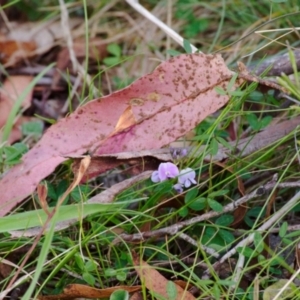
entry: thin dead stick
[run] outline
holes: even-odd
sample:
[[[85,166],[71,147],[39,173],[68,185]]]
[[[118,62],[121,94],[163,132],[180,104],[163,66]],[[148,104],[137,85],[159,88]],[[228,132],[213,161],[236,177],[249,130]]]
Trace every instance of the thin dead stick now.
[[[298,223],[297,225],[293,225],[287,226],[286,230],[287,232],[291,232],[300,230],[300,226]],[[233,232],[234,235],[239,235],[237,236],[244,235],[246,232],[246,230],[240,230],[238,229]],[[280,232],[280,228],[270,228],[269,230],[268,228],[268,233],[276,233]]]
[[[184,233],[180,233],[179,232],[178,237],[195,246],[196,247],[201,249],[210,255],[214,256],[216,258],[220,257],[219,256],[219,254],[212,248],[210,248],[201,244],[186,234]]]
[[[69,16],[67,8],[64,2],[64,0],[59,0],[60,7],[61,13],[61,24],[65,39],[66,39],[68,49],[74,72],[80,74],[81,78],[85,79],[89,85],[92,89],[94,95],[99,95],[99,91],[97,89],[94,85],[90,75],[86,72],[84,68],[78,61],[75,54],[74,45],[70,28],[69,20]]]
[[[269,68],[270,68],[266,75],[267,76],[279,76],[283,73],[287,75],[292,74],[294,73],[292,64],[290,60],[289,53],[285,53],[283,54],[278,54],[265,60],[261,63],[256,63],[256,65],[250,66],[249,69],[252,73],[252,70],[256,75],[260,75],[264,72]],[[293,50],[293,51],[295,58],[296,63],[298,70],[300,67],[300,50],[298,49]]]
[[[295,196],[288,201],[284,206],[275,213],[273,215],[270,219],[266,221],[263,225],[256,229],[256,232],[261,232],[266,230],[272,226],[274,224],[293,208],[297,203],[300,199],[300,192],[298,192]],[[254,239],[254,233],[251,233],[249,236],[240,242],[233,248],[229,251],[217,262],[212,267],[216,268],[221,264],[225,262],[225,261],[236,253],[238,248],[247,246],[248,245],[252,243]],[[279,183],[277,187],[281,187]],[[206,271],[206,276],[208,275]]]
[[[69,18],[68,11],[65,4],[63,0],[59,0],[60,7],[61,13],[61,24],[65,39],[66,39],[68,49],[70,57],[71,63],[72,61],[72,66],[75,73],[79,70],[79,64],[76,57],[74,49],[73,41],[72,36],[69,25]]]
[[[233,211],[239,206],[253,199],[260,197],[267,192],[271,190],[275,187],[277,188],[290,187],[300,187],[300,181],[296,182],[290,182],[280,183],[272,182],[258,188],[249,194],[223,207],[222,212],[211,211],[200,216],[195,217],[188,220],[184,221],[178,223],[167,227],[152,231],[148,231],[134,234],[122,234],[116,239],[124,240],[128,242],[137,242],[144,241],[151,238],[156,237],[167,235],[174,235],[178,233],[182,228],[207,220],[225,213]],[[264,230],[263,228],[260,230]]]
[[[137,0],[125,0],[126,2],[142,15],[150,21],[152,22],[162,30],[170,37],[175,41],[181,46],[183,47],[183,38],[176,32],[171,28],[164,23],[147,10],[141,5],[139,4]],[[196,46],[191,45],[192,51],[194,53],[199,50],[195,47]]]
[[[245,261],[245,256],[241,254],[239,254],[239,256],[235,269],[233,281],[235,284],[231,286],[230,287],[230,291],[233,291],[238,285],[242,277],[243,276],[241,276]]]

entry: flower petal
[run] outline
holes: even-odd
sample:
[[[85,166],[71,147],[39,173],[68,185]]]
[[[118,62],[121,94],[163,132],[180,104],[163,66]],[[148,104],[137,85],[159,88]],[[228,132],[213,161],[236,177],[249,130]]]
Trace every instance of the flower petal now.
[[[183,192],[183,188],[181,184],[178,183],[173,186],[173,187],[176,191],[178,193],[182,193]]]
[[[191,185],[191,183],[195,184],[197,183],[195,179],[196,174],[194,170],[190,168],[186,168],[186,169],[181,170],[179,175],[178,182],[182,184],[186,187],[192,186]]]
[[[184,184],[185,188],[189,188],[191,185],[191,181],[190,180],[186,180]]]
[[[158,174],[160,181],[167,180],[165,179],[173,178],[179,175],[179,171],[177,166],[175,164],[168,162],[166,163],[161,163],[159,166],[158,170]]]
[[[158,171],[154,171],[151,176],[151,178],[152,182],[156,183],[161,181],[159,177],[159,172]]]

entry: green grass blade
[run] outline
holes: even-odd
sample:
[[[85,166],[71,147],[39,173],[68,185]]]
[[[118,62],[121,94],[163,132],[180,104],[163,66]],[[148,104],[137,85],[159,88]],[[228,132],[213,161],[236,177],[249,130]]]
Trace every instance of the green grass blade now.
[[[13,230],[19,230],[26,229],[37,226],[43,226],[43,225],[47,219],[47,215],[43,209],[37,209],[39,210],[29,211],[25,212],[0,218],[0,232],[7,232]],[[56,218],[57,222],[70,220],[76,218],[80,219],[89,215],[101,212],[112,211],[116,211],[116,209],[121,209],[124,205],[124,203],[108,204],[96,204],[85,204],[67,205],[61,206],[58,213]]]

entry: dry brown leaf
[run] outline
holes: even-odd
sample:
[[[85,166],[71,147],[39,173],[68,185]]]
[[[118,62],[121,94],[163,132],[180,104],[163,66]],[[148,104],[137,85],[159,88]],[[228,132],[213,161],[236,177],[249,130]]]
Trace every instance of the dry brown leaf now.
[[[86,285],[78,284],[71,284],[66,286],[61,294],[57,295],[45,296],[38,296],[38,300],[70,299],[74,299],[79,297],[93,299],[100,298],[98,299],[108,298],[114,291],[122,289],[128,291],[129,293],[134,292],[141,290],[141,286],[118,286],[110,288],[100,289],[94,288]]]
[[[23,60],[27,58],[32,53],[36,50],[37,46],[34,42],[19,42],[12,40],[8,40],[6,41],[0,42],[1,55],[0,56],[0,62],[6,66],[10,66],[15,64],[21,60]]]
[[[55,46],[58,40],[64,38],[64,32],[61,27],[61,22],[52,20],[38,23],[36,22],[21,23],[13,22],[10,23],[10,29],[8,32],[3,26],[1,32],[0,39],[1,53],[3,50],[4,56],[1,61],[5,67],[13,66],[20,61],[32,56],[39,54],[43,54],[54,46]],[[72,18],[68,21],[71,29],[81,23],[81,19]]]
[[[3,85],[0,89],[0,130],[4,126],[13,107],[15,103],[20,96],[31,82],[33,78],[30,76],[11,76],[6,79]],[[21,133],[21,125],[25,122],[31,120],[33,118],[21,116],[16,120],[11,132],[8,142],[12,143],[16,141],[21,138],[22,134]],[[22,102],[21,107],[24,109],[28,108],[31,104],[33,91],[31,90],[25,97]],[[0,133],[0,139],[1,137],[1,131]]]
[[[135,292],[132,296],[131,294],[130,300],[143,300],[144,298],[143,299],[143,294],[140,292]]]
[[[111,135],[126,129],[135,124],[136,124],[137,121],[132,111],[132,110],[131,106],[128,106],[120,117],[115,127],[115,129]]]
[[[4,81],[3,85],[0,89],[0,128],[6,123],[8,115],[17,100],[31,82],[33,78],[32,76],[22,76],[12,75]],[[25,109],[31,105],[32,95],[32,89],[24,98],[21,106]]]
[[[167,287],[168,280],[152,267],[148,264],[139,258],[139,257],[136,253],[132,253],[133,257],[133,262],[135,269],[139,276],[141,281],[145,285],[147,289],[156,294],[158,294],[168,300]],[[174,300],[194,300],[196,299],[191,293],[186,290],[182,289],[181,287],[174,283],[176,287],[177,292],[177,296]]]

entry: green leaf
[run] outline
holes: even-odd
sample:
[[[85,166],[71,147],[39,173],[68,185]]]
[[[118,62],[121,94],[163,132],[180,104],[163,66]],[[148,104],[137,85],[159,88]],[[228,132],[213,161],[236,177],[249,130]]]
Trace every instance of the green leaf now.
[[[264,291],[263,296],[263,300],[271,300],[276,298],[277,300],[281,300],[294,298],[294,297],[297,293],[298,287],[291,281],[287,279],[280,279],[280,280],[273,284],[267,287]],[[284,290],[279,297],[275,296],[284,288]]]
[[[255,251],[258,251],[256,252],[261,253],[264,249],[264,243],[263,238],[260,232],[255,232],[254,235],[254,239]]]
[[[76,186],[72,192],[71,191],[71,196],[76,202],[80,202],[82,200],[83,196],[83,195],[87,195],[93,190],[87,185],[79,185],[81,186]]]
[[[254,114],[248,114],[246,117],[247,121],[252,129],[257,130],[261,129],[260,128],[259,122],[257,116]]]
[[[233,86],[236,81],[238,74],[236,73],[231,77],[230,81],[227,86],[227,92],[231,92],[233,88]]]
[[[116,276],[117,272],[115,269],[111,268],[106,268],[104,271],[105,276],[112,277]]]
[[[36,120],[38,121],[34,121],[23,123],[22,126],[22,134],[26,136],[31,135],[32,135],[37,138],[41,136],[43,132],[44,127],[44,123],[40,120]]]
[[[258,219],[263,218],[265,214],[265,209],[262,207],[258,206],[253,208],[248,211],[247,212],[245,217],[244,220],[249,227],[252,227],[257,220]]]
[[[172,49],[168,49],[166,52],[170,55],[173,56],[177,56],[182,54],[182,53],[176,50]]]
[[[177,299],[177,291],[176,286],[172,281],[168,281],[166,287],[168,298],[169,300],[173,300]]]
[[[95,277],[91,274],[87,272],[84,272],[82,275],[83,280],[85,280],[88,284],[92,286],[94,285],[96,280],[95,281]]]
[[[229,191],[230,190],[218,190],[220,191],[216,191],[209,194],[210,199],[211,198],[214,198],[219,196],[223,196],[227,194]]]
[[[190,42],[188,40],[184,39],[183,42],[183,46],[186,52],[186,53],[191,54],[192,52],[192,48]]]
[[[225,227],[230,225],[234,220],[234,217],[233,216],[228,214],[223,214],[225,215],[220,216],[215,222],[216,225],[223,226]]]
[[[205,134],[202,134],[198,135],[192,138],[192,140],[193,140],[200,141],[198,140],[202,141],[206,141],[210,139],[210,135]]]
[[[232,150],[235,148],[223,138],[219,136],[217,138],[218,142],[224,146],[226,148],[230,150]]]
[[[28,151],[28,146],[23,143],[16,143],[12,146],[7,146],[3,147],[3,151],[5,155],[5,163],[8,165],[13,165],[17,164],[21,162],[22,155]]]
[[[217,231],[216,228],[212,227],[206,227],[205,231],[205,235],[209,236],[210,238],[214,236],[215,235]]]
[[[216,139],[214,138],[211,139],[209,150],[210,148],[210,152],[212,155],[216,155],[218,152],[218,147],[219,149],[218,144],[218,143]]]
[[[82,271],[83,271],[85,266],[84,267],[84,262],[82,258],[79,254],[75,254],[74,257],[75,262],[78,268]]]
[[[289,239],[285,237],[282,238],[282,243],[286,245],[292,245],[293,244],[293,240]]]
[[[223,96],[228,95],[227,91],[226,91],[222,88],[218,86],[216,86],[215,89],[217,93]]]
[[[116,276],[117,280],[121,281],[121,282],[126,280],[127,276],[127,273],[122,271],[118,271]]]
[[[103,59],[103,63],[110,67],[118,64],[122,61],[121,60],[119,57],[108,57]]]
[[[90,260],[88,260],[85,265],[85,269],[87,272],[91,272],[97,269],[97,265],[94,261]]]
[[[208,204],[211,209],[217,212],[222,212],[223,210],[223,206],[219,203],[216,201],[212,199],[208,198]]]
[[[262,102],[264,98],[264,95],[260,92],[258,91],[254,91],[250,93],[249,96],[250,99],[255,102]]]
[[[111,54],[118,58],[120,58],[122,53],[122,51],[119,45],[114,43],[110,44],[107,47],[107,51]]]
[[[51,200],[57,201],[58,200],[58,196],[56,192],[55,188],[51,182],[47,181],[45,181],[47,185],[48,193],[47,197],[48,196]]]
[[[272,116],[265,116],[260,122],[260,129],[262,129],[268,126],[273,119]]]
[[[193,210],[198,211],[205,209],[207,206],[207,200],[208,199],[201,197],[192,202],[188,204],[188,207]]]
[[[109,300],[129,300],[129,293],[127,291],[123,290],[117,290],[113,292],[110,297]]]
[[[249,247],[238,247],[237,250],[237,252],[242,254],[246,257],[251,258],[256,257],[258,255],[254,250]]]
[[[187,20],[189,21],[186,25],[184,29],[184,36],[191,38],[195,37],[201,32],[202,32],[207,29],[208,25],[209,24],[207,19],[199,19],[192,16],[194,18]]]
[[[218,236],[219,234],[223,240],[224,240],[226,244],[230,244],[234,242],[235,241],[235,237],[234,236],[230,231],[222,229],[221,228],[218,232]]]
[[[217,283],[215,283],[212,289],[212,293],[214,297],[212,297],[216,300],[220,299],[221,295],[221,293],[220,288],[219,288]]]
[[[187,207],[183,207],[181,208],[180,208],[178,212],[179,216],[184,217],[186,217],[189,213],[188,208]]]
[[[236,286],[236,282],[231,280],[222,280],[218,279],[218,284],[222,285],[223,286],[228,286],[228,287],[232,286]]]
[[[185,200],[184,200],[186,204],[190,203],[192,201],[197,197],[198,193],[198,189],[194,188],[190,190],[186,193],[185,198]]]

